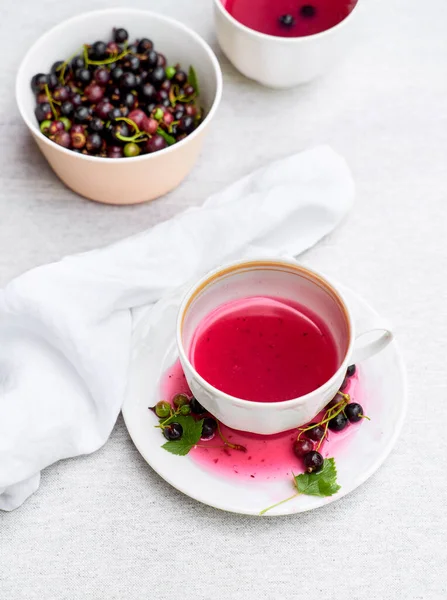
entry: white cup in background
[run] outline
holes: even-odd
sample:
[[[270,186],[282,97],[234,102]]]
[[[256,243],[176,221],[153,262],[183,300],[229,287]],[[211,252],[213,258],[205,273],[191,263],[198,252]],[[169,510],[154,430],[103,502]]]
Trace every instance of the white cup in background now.
[[[353,28],[356,26],[359,0],[347,17],[335,26],[320,33],[299,37],[281,37],[264,34],[249,28],[238,21],[227,11],[221,0],[214,0],[214,6],[216,33],[223,52],[234,66],[245,76],[269,87],[276,88],[289,88],[312,80],[329,71],[352,47]]]

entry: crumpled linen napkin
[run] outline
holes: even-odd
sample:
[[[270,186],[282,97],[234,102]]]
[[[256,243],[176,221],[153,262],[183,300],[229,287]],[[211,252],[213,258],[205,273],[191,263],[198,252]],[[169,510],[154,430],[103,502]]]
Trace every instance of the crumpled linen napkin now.
[[[112,430],[123,402],[130,357],[132,322],[136,309],[154,304],[166,294],[223,262],[251,255],[297,255],[313,245],[336,226],[350,209],[354,198],[354,185],[348,168],[343,159],[328,147],[319,147],[270,164],[212,196],[200,208],[192,208],[142,233],[105,248],[65,258],[59,262],[36,268],[11,281],[0,293],[0,510],[14,510],[39,487],[41,470],[58,460],[95,451],[105,443]]]

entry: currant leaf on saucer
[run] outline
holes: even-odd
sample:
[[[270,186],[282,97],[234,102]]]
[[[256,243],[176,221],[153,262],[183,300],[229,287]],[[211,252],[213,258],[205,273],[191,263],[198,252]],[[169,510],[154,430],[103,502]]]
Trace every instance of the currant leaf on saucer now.
[[[177,415],[169,418],[164,424],[167,425],[173,422],[179,423],[183,429],[182,437],[178,440],[166,442],[162,447],[169,452],[176,455],[183,456],[187,455],[192,448],[199,442],[202,432],[203,419],[199,420],[195,420],[192,416],[185,416]]]
[[[295,477],[295,485],[299,493],[307,495],[323,497],[332,496],[340,490],[340,485],[337,484],[337,472],[334,458],[324,459],[323,468],[318,472],[301,474]]]
[[[169,441],[164,444],[162,448],[173,454],[180,456],[184,456],[188,454],[191,449],[192,449],[193,445],[189,444],[182,439],[176,441]]]

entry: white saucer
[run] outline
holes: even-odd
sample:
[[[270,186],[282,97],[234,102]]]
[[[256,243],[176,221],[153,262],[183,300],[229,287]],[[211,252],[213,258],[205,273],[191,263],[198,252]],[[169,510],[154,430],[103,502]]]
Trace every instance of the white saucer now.
[[[206,470],[188,456],[183,457],[170,454],[161,447],[164,441],[159,430],[153,426],[157,423],[148,407],[154,405],[160,398],[159,388],[161,376],[176,361],[175,330],[177,311],[182,296],[180,292],[167,300],[159,303],[150,311],[142,313],[135,327],[132,361],[127,394],[123,409],[123,415],[130,435],[137,448],[148,463],[157,473],[178,490],[199,501],[219,509],[242,514],[259,515],[261,510],[294,493],[291,479],[268,481],[253,480],[240,482],[218,476]],[[370,477],[384,461],[394,445],[402,427],[407,405],[407,391],[405,370],[399,349],[395,340],[381,353],[361,364],[360,371],[362,397],[366,398],[367,412],[371,420],[362,424],[335,456],[341,490],[333,497],[323,498],[302,495],[268,512],[269,516],[292,514],[314,509],[337,500],[355,489]],[[361,298],[350,290],[342,288],[355,318],[375,314],[372,308]]]

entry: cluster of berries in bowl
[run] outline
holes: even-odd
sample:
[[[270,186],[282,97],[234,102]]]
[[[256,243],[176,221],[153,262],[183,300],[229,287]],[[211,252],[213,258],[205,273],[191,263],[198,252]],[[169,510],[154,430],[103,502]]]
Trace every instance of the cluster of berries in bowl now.
[[[36,98],[35,113],[41,132],[57,144],[78,153],[107,158],[132,157],[161,150],[184,139],[198,127],[203,119],[203,111],[198,103],[199,87],[195,71],[192,65],[186,73],[179,64],[169,66],[165,56],[155,50],[153,42],[146,37],[129,43],[128,31],[122,28],[115,28],[110,42],[98,41],[90,45],[86,44],[71,58],[53,63],[50,73],[38,73],[32,77],[31,86]]]
[[[298,429],[299,433],[294,443],[293,448],[295,455],[303,462],[306,472],[310,473],[319,471],[323,468],[324,462],[323,456],[320,452],[321,447],[328,436],[328,431],[339,432],[343,430],[351,423],[356,423],[364,418],[368,418],[364,413],[362,406],[358,403],[352,402],[350,396],[342,392],[347,386],[350,378],[355,374],[356,368],[355,364],[348,367],[345,379],[340,390],[325,408],[319,421],[311,423]]]

